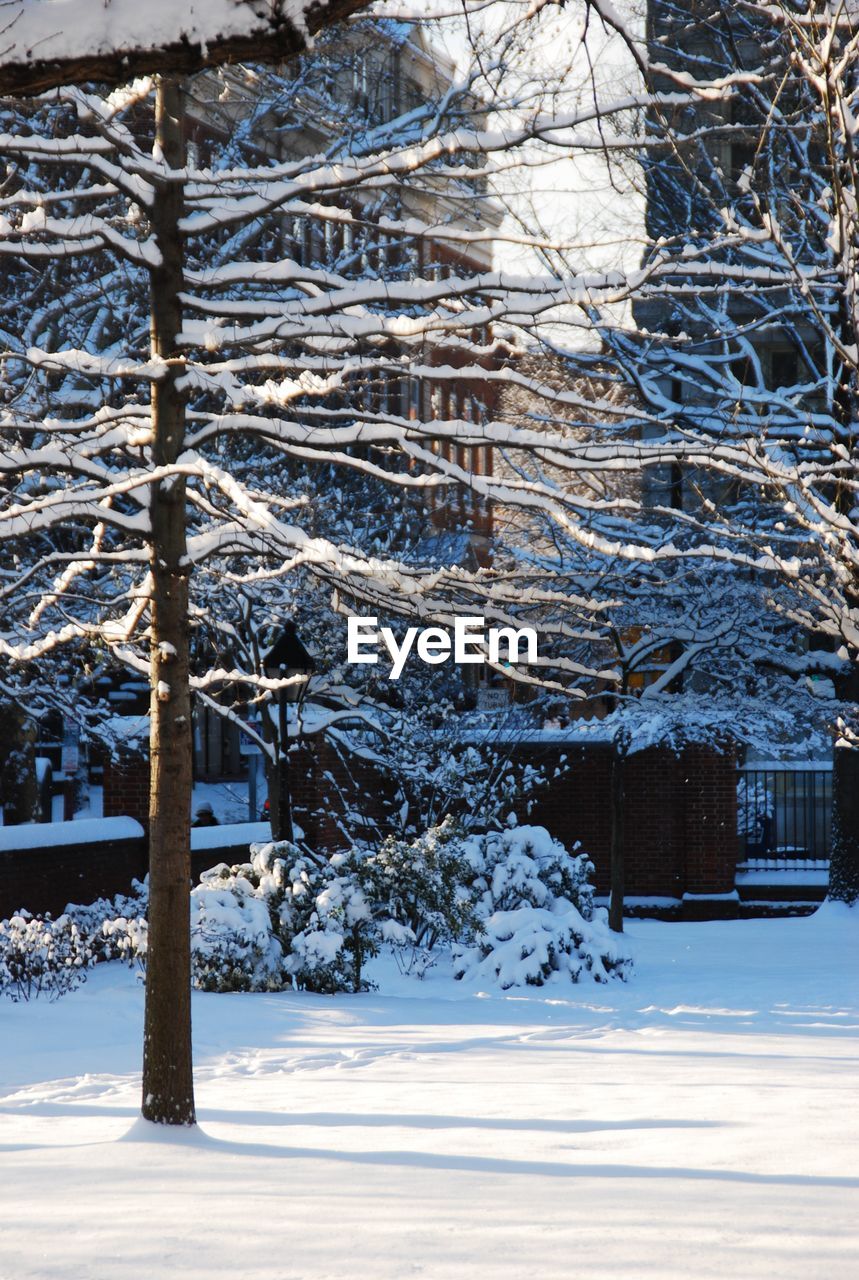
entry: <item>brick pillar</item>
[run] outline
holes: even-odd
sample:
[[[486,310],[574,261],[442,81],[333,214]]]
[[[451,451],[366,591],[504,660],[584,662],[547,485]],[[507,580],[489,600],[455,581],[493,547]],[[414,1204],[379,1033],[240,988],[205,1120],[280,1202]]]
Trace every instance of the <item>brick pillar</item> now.
[[[678,784],[678,770],[680,763],[674,753],[666,748],[652,747],[629,755],[626,764],[625,850],[625,896],[681,898],[685,886],[683,793]]]
[[[106,758],[104,765],[103,813],[105,817],[122,816],[132,817],[148,829],[149,812],[150,771],[148,758],[141,755],[126,754],[119,758]]]
[[[737,855],[737,820],[736,759],[731,751],[720,753],[708,747],[695,745],[687,748],[680,759],[683,777],[685,841],[686,858],[685,891],[690,894],[729,894],[734,891]]]
[[[732,894],[734,887],[737,842],[735,760],[731,753],[721,754],[705,746],[695,746],[678,756],[666,748],[649,748],[628,757],[626,766],[625,849],[625,896],[680,898],[685,894]],[[534,794],[536,802],[528,821],[543,825],[569,848],[578,839],[594,863],[597,892],[608,891],[611,814],[611,748],[606,744],[593,744],[585,748],[556,746],[542,750],[524,748],[517,755],[551,766],[561,753],[566,755],[570,768]]]

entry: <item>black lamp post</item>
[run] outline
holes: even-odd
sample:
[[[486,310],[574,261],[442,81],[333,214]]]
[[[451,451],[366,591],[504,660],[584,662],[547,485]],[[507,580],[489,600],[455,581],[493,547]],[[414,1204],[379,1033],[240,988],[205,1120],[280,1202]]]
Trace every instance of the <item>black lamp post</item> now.
[[[270,679],[285,679],[298,677],[291,684],[282,686],[278,691],[278,746],[276,795],[270,798],[273,839],[293,841],[294,837],[291,806],[287,704],[300,702],[306,691],[308,681],[315,668],[313,660],[298,636],[294,622],[287,622],[262,661],[264,673]]]

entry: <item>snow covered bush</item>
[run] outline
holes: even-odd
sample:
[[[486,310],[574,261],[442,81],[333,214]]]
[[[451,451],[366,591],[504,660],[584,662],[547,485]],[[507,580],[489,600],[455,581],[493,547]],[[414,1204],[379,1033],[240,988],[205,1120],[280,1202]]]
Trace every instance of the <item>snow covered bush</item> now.
[[[488,977],[504,986],[542,983],[557,973],[575,981],[586,975],[605,981],[611,973],[623,977],[629,962],[621,941],[595,916],[589,876],[593,869],[585,854],[568,852],[542,828],[525,826],[479,835],[465,835],[451,818],[412,841],[387,838],[376,852],[354,848],[326,859],[310,857],[288,843],[253,846],[249,863],[209,870],[192,894],[192,960],[195,985],[207,990],[276,990],[286,987],[326,994],[366,990],[365,963],[388,945],[410,970],[420,972],[437,945],[453,944],[457,976]]]
[[[455,975],[494,981],[505,987],[542,983],[558,974],[574,981],[588,975],[597,980],[624,975],[629,962],[620,941],[594,913],[590,862],[582,852],[570,853],[541,827],[517,826],[480,835],[465,833],[454,819],[449,818],[412,840],[386,838],[377,850],[354,848],[327,858],[308,855],[289,842],[251,846],[249,861],[231,866],[222,863],[204,873],[191,894],[192,981],[198,989],[215,992],[301,990],[327,994],[368,990],[365,966],[384,946],[391,949],[403,971],[422,974],[439,947],[453,946]],[[0,944],[14,924],[16,955],[9,969],[10,945],[0,951],[0,988],[14,982],[47,983],[43,968],[63,968],[54,986],[71,985],[81,967],[98,959],[121,958],[145,966],[147,947],[147,885],[136,883],[131,894],[70,908],[59,921],[32,921],[24,915],[0,926]],[[17,954],[24,949],[30,957],[28,970]]]
[[[191,892],[192,981],[197,988],[210,991],[254,991],[280,989],[284,984],[283,949],[279,935],[279,905],[287,890],[281,860],[271,856],[272,845],[253,852],[251,862],[232,866],[221,864],[202,874],[200,884]],[[95,957],[106,960],[119,959],[138,964],[145,973],[148,944],[148,885],[134,881],[132,893],[82,906],[72,904],[66,909],[90,943]]]
[[[33,996],[45,995],[49,1000],[57,999],[84,981],[87,967],[94,963],[95,957],[88,939],[69,916],[64,914],[54,920],[49,916],[34,916],[24,910],[7,920],[0,921],[0,993],[9,994],[14,1001],[28,1000]]]
[[[606,982],[610,976],[625,978],[631,960],[620,939],[602,920],[586,921],[574,906],[559,899],[549,908],[524,907],[509,911],[494,912],[485,922],[477,945],[470,948],[457,948],[455,954],[456,977],[495,982],[503,989],[526,985],[542,985],[557,975],[575,982],[587,977]]]
[[[101,933],[103,940],[103,956],[105,960],[120,959],[131,965],[137,963],[141,971],[145,970],[145,963],[148,946],[148,922],[145,916],[139,915],[117,916],[102,920]]]
[[[593,890],[588,879],[594,868],[583,853],[570,853],[542,827],[514,826],[503,832],[492,832],[465,840],[465,853],[473,868],[476,910],[480,923],[476,944],[454,946],[454,965],[456,977],[496,982],[504,989],[524,985],[540,985],[553,979],[606,981],[611,975],[624,979],[631,962],[620,937],[609,930],[603,913],[593,908]]]
[[[376,953],[384,936],[381,921],[366,894],[361,874],[362,855],[354,852],[317,860],[301,853],[293,844],[285,842],[252,846],[250,862],[230,867],[222,864],[205,873],[192,893],[192,965],[194,986],[215,991],[270,991],[289,987],[326,994],[367,989],[362,971],[365,959]]]
[[[132,963],[145,957],[147,932],[146,914],[148,895],[147,884],[134,881],[131,894],[120,894],[112,899],[102,898],[90,904],[68,904],[60,917],[33,915],[24,909],[0,923],[0,994],[9,994],[13,1000],[26,1000],[42,994],[52,1001],[72,990],[85,980],[87,968],[99,961],[120,958]]]
[[[367,860],[365,873],[372,884],[373,897],[391,919],[403,926],[402,942],[412,941],[417,947],[429,950],[439,942],[463,941],[474,932],[477,923],[472,888],[473,868],[465,853],[463,833],[457,822],[449,817],[411,841],[390,837],[383,842],[379,850]]]
[[[191,892],[191,935],[193,983],[200,989],[210,991],[253,991],[281,989],[284,983],[283,948],[274,928],[270,906],[270,872],[252,863],[229,868],[223,864],[203,874],[200,885]]]
[[[148,878],[143,881],[133,880],[130,894],[118,894],[112,898],[100,898],[89,904],[68,903],[63,911],[74,923],[91,948],[95,961],[120,958],[132,963],[145,949],[147,927],[146,916],[148,905]]]
[[[292,844],[251,846],[251,861],[235,865],[219,864],[201,875],[200,884],[191,892],[191,925],[192,979],[195,987],[209,991],[273,991],[291,985],[285,962],[291,936],[291,912],[288,908],[292,875],[289,864],[292,856],[298,858],[298,852]]]
[[[577,844],[572,854],[543,827],[511,825],[507,829],[470,838],[465,844],[465,855],[472,867],[480,917],[484,920],[494,911],[516,909],[523,906],[550,907],[555,900],[562,899],[572,903],[587,922],[593,918],[593,888],[589,879],[595,868]]]
[[[387,935],[365,896],[359,873],[361,855],[355,853],[317,860],[301,853],[294,844],[284,842],[252,846],[250,861],[230,866],[222,863],[203,873],[191,896],[192,982],[197,989],[216,992],[300,989],[326,993],[366,989],[361,966]],[[135,961],[145,970],[148,941],[146,884],[135,885],[134,893],[67,909],[95,958]]]
[[[371,883],[364,871],[366,860],[359,851],[353,850],[348,853],[335,855],[325,864],[310,871],[306,864],[301,869],[299,879],[293,882],[295,911],[301,919],[301,929],[293,935],[288,968],[299,988],[324,993],[366,990],[368,985],[362,973],[365,960],[378,952],[383,936],[380,921],[371,896],[367,891]]]

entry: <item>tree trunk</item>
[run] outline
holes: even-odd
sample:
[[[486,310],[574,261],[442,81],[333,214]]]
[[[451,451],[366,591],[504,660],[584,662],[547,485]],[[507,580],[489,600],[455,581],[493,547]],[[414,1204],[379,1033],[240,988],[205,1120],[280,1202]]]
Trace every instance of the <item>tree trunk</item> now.
[[[192,742],[189,676],[188,565],[186,555],[186,499],[184,479],[173,477],[152,487],[151,598],[151,692],[150,893],[143,1064],[143,1117],[158,1123],[184,1125],[195,1123],[192,1065],[190,964],[190,815],[192,792]],[[170,362],[152,392],[153,463],[156,467],[174,463],[184,447],[184,402],[176,381],[181,371],[176,345],[182,319],[180,293],[183,281],[183,245],[178,223],[183,211],[182,181],[167,182],[159,187],[152,216],[153,230],[163,261],[151,271],[151,349],[153,357]],[[163,78],[157,86],[156,137],[168,168],[179,169],[184,163],[182,96],[178,81]]]
[[[614,741],[611,768],[611,829],[609,927],[617,933],[623,933],[624,881],[625,817],[625,769],[628,744],[625,735],[621,732]]]
[[[828,898],[853,904],[859,897],[859,747],[837,746],[837,738],[833,759],[833,800]],[[856,425],[859,420],[859,374],[854,360],[840,358],[834,394],[834,413],[840,428],[838,441],[855,461],[857,455]],[[859,319],[852,282],[841,268],[839,281],[837,330],[847,351],[859,341]],[[857,708],[859,701],[859,657],[854,650],[849,670],[835,679],[838,699],[851,705],[848,713],[849,729],[859,731]],[[844,193],[855,189],[853,167],[836,154],[831,157],[839,208],[850,203]],[[848,521],[852,519],[855,496],[852,483],[855,478],[855,468],[845,483],[838,483],[834,497],[835,508]],[[859,606],[859,585],[855,574],[845,594],[845,604],[854,612]],[[852,209],[845,217],[852,223],[854,216]],[[838,273],[840,264],[837,257],[834,264]]]
[[[859,747],[835,746],[833,764],[833,803],[828,898],[853,904],[859,899]],[[836,682],[838,698],[855,706],[859,701],[859,667],[854,662],[849,673]],[[853,714],[850,726],[854,732],[859,731],[859,716]]]

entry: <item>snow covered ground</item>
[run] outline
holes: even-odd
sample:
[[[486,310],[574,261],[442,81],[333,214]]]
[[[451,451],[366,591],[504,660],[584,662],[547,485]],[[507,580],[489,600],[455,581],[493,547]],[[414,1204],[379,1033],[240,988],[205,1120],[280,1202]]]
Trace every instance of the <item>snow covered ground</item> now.
[[[715,1277],[839,1280],[857,1275],[857,1084],[859,913],[829,906],[810,918],[706,924],[630,923],[638,968],[630,985],[562,987],[508,994],[468,990],[437,973],[420,984],[383,969],[384,993],[353,997],[195,995],[199,1132],[165,1133],[136,1120],[142,992],[128,969],[101,966],[83,989],[56,1005],[0,1003],[0,1275],[3,1279],[160,1280],[170,1277],[295,1280],[439,1278],[445,1280],[622,1277],[627,1280]]]

